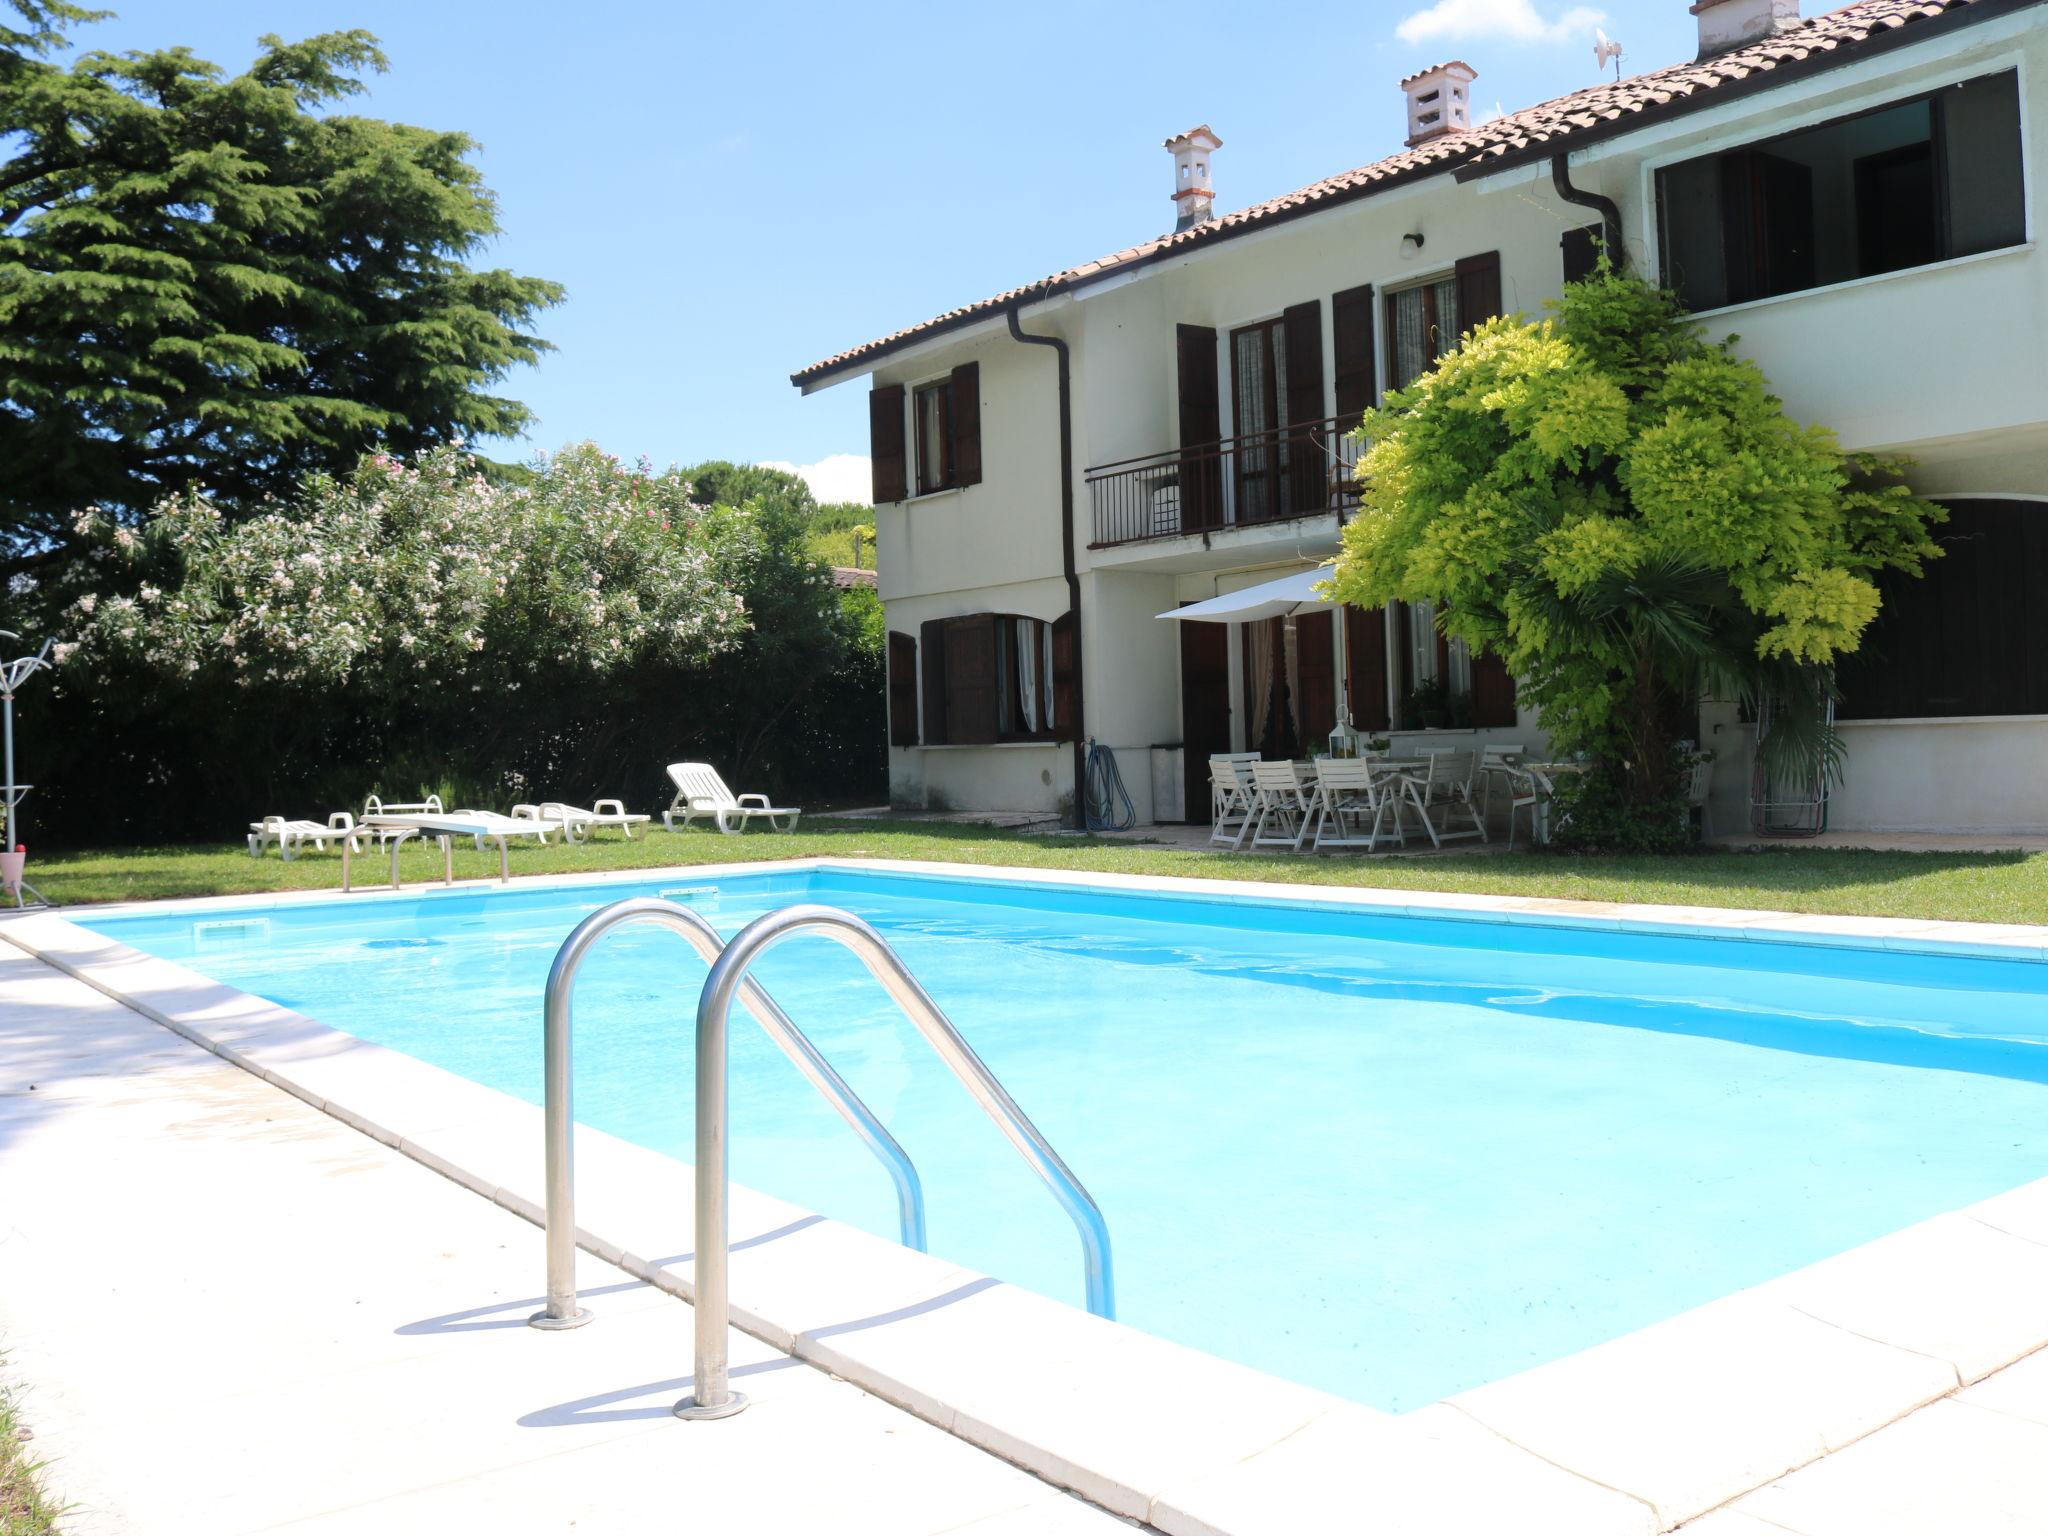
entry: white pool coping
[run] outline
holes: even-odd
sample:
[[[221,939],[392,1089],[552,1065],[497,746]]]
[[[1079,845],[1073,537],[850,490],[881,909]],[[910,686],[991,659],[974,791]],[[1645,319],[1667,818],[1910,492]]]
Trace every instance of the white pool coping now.
[[[1581,1352],[1401,1416],[1388,1415],[1084,1313],[735,1185],[731,1199],[733,1323],[1108,1508],[1178,1536],[1262,1536],[1328,1527],[1334,1511],[1362,1528],[1424,1532],[1655,1533],[1699,1515],[2048,1345],[2048,1178]],[[0,937],[529,1220],[541,1221],[540,1109],[92,933],[48,912],[0,920]],[[830,868],[1378,909],[1414,915],[2048,960],[2048,929],[1266,884],[858,859],[818,859],[535,877],[516,886],[709,882],[725,876]],[[577,1131],[579,1241],[593,1253],[688,1299],[693,1196],[688,1165],[582,1126]],[[432,889],[274,894],[93,909],[206,912],[307,902],[414,900]]]

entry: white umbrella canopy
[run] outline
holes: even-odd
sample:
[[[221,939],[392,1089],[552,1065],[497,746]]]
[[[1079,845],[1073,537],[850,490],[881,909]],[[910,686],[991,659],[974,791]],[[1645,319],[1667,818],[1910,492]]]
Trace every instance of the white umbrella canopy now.
[[[1325,565],[1294,573],[1272,581],[1158,614],[1158,619],[1227,622],[1251,622],[1290,615],[1302,610],[1337,606],[1330,598],[1314,590],[1318,583],[1328,580],[1334,571]]]

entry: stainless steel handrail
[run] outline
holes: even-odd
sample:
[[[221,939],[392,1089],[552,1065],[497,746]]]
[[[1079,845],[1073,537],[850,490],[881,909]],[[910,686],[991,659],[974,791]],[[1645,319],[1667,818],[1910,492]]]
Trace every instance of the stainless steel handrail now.
[[[727,1352],[729,1322],[727,1192],[727,1043],[730,1008],[735,996],[745,999],[749,969],[766,949],[799,933],[816,932],[832,938],[854,953],[934,1048],[942,1060],[1048,1186],[1076,1225],[1083,1245],[1088,1310],[1107,1319],[1114,1316],[1111,1252],[1106,1222],[1092,1197],[878,933],[853,913],[821,905],[797,905],[761,916],[739,932],[712,966],[699,1002],[696,1039],[694,1392],[672,1410],[681,1418],[720,1418],[741,1411],[747,1399],[730,1389]]]
[[[631,898],[613,904],[585,919],[564,941],[551,968],[544,995],[544,1107],[547,1306],[528,1321],[542,1329],[569,1329],[589,1320],[591,1314],[577,1305],[574,1271],[576,1239],[572,1146],[571,993],[579,966],[597,941],[615,928],[635,924],[664,926],[683,936],[713,968],[726,947],[708,920],[689,908],[657,898]],[[749,978],[738,995],[769,1036],[857,1133],[889,1172],[897,1193],[903,1245],[923,1251],[926,1245],[925,1207],[921,1183],[909,1156],[868,1107],[765,991]]]

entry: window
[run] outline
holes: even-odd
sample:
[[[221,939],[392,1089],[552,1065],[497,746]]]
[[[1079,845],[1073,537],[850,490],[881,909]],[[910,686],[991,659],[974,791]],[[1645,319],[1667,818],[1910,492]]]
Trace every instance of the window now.
[[[1837,665],[1838,719],[1871,719],[2048,714],[2048,503],[1973,499],[1951,504],[1949,521],[1934,532],[1945,556],[1927,563],[1922,576],[1886,580],[1882,607],[1858,648]]]
[[[1392,292],[1387,297],[1389,340],[1390,389],[1403,389],[1430,368],[1461,332],[1457,280],[1448,276],[1432,282]]]
[[[953,381],[949,378],[917,389],[914,395],[916,486],[919,495],[948,488],[953,484],[952,418]]]
[[[1670,165],[1656,174],[1664,279],[1694,311],[1739,303],[2019,244],[2026,237],[2016,73],[2005,72],[1735,150]]]
[[[1236,459],[1236,511],[1238,522],[1267,520],[1279,515],[1284,505],[1282,483],[1287,467],[1289,445],[1276,430],[1293,419],[1289,413],[1287,336],[1283,322],[1277,319],[1234,331],[1231,336],[1234,427],[1239,443]]]
[[[948,377],[917,388],[907,402],[913,432],[906,438],[906,389],[902,384],[880,385],[871,392],[869,400],[873,501],[878,505],[902,501],[912,494],[911,472],[914,467],[916,494],[977,484],[982,480],[981,397],[977,363],[965,363],[953,369]]]
[[[1010,741],[1057,740],[1057,729],[1070,724],[1074,715],[1071,617],[1053,622],[1007,614],[980,614],[930,621],[922,625],[924,744],[968,745]]]

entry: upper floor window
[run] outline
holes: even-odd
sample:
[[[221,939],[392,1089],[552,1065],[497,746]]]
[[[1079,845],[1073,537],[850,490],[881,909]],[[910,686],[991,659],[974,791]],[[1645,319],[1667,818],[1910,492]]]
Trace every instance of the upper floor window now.
[[[919,494],[949,488],[953,483],[953,453],[951,432],[953,381],[949,378],[917,388],[914,396],[917,490]]]
[[[964,363],[943,378],[915,388],[907,402],[912,431],[905,436],[906,388],[901,384],[876,386],[869,397],[873,499],[877,505],[905,500],[914,489],[917,495],[980,483],[982,478],[981,393],[977,363]]]
[[[2019,244],[2026,236],[2016,72],[2008,71],[1727,152],[1680,162],[1656,173],[1664,279],[1693,310],[1711,309]]]
[[[1429,369],[1461,333],[1457,280],[1448,276],[1438,280],[1391,292],[1387,296],[1389,340],[1390,389],[1403,389]]]

